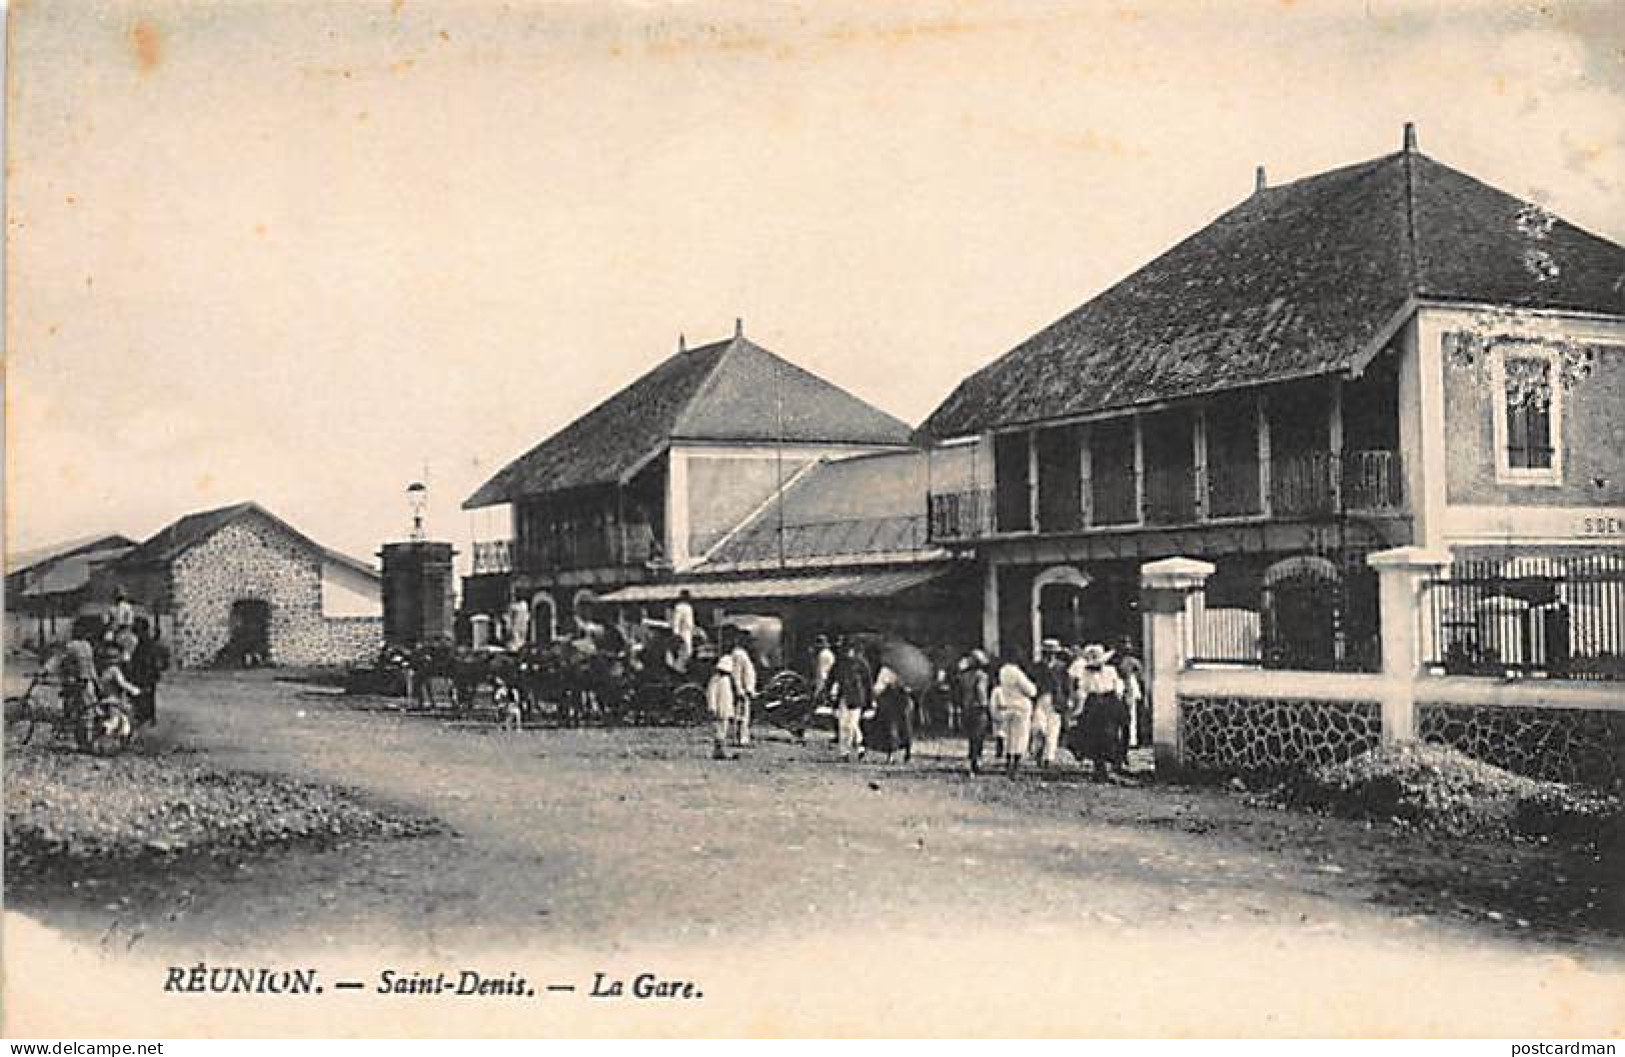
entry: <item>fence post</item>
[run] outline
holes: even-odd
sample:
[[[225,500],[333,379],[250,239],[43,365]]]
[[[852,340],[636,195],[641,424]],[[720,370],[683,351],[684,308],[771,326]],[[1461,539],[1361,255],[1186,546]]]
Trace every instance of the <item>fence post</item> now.
[[[1387,743],[1415,740],[1416,732],[1414,683],[1421,666],[1421,632],[1422,588],[1425,580],[1450,564],[1449,553],[1415,546],[1407,546],[1370,554],[1366,561],[1376,571],[1379,582],[1379,611],[1382,667],[1382,740]]]
[[[1212,563],[1176,556],[1141,565],[1141,603],[1147,683],[1146,692],[1150,695],[1155,759],[1159,774],[1166,775],[1183,766],[1179,742],[1178,679],[1193,651],[1195,600],[1216,568]]]

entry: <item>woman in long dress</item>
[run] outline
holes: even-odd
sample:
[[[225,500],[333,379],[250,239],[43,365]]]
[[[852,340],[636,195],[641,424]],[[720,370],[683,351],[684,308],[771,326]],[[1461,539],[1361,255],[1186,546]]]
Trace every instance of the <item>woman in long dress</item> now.
[[[1081,715],[1074,727],[1077,735],[1068,748],[1080,759],[1092,761],[1094,778],[1101,779],[1109,776],[1113,767],[1124,768],[1126,764],[1126,744],[1127,716],[1121,679],[1116,669],[1107,664],[1112,654],[1099,644],[1087,645],[1074,663],[1072,674]]]
[[[901,751],[907,763],[911,757],[913,727],[912,720],[912,702],[907,691],[891,666],[882,663],[874,685],[875,712],[871,729],[865,736],[865,744],[874,751],[886,753],[888,764],[894,752]]]
[[[1015,658],[1010,658],[999,668],[998,684],[993,694],[992,709],[996,723],[1003,734],[1004,765],[1006,773],[1010,778],[1016,777],[1024,754],[1031,737],[1031,726],[1034,699],[1038,696],[1038,689]]]

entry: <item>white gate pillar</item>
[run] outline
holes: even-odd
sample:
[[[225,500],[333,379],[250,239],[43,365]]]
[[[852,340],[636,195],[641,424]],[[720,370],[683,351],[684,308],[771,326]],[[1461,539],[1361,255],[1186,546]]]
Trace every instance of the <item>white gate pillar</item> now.
[[[1422,643],[1421,599],[1424,582],[1451,563],[1448,552],[1408,546],[1370,554],[1366,560],[1378,575],[1382,684],[1382,740],[1386,743],[1415,740],[1416,734],[1414,684],[1422,663]]]
[[[1141,606],[1148,694],[1151,706],[1154,751],[1159,774],[1177,770],[1180,766],[1178,680],[1193,653],[1195,601],[1216,569],[1213,564],[1195,559],[1174,557],[1141,565]]]

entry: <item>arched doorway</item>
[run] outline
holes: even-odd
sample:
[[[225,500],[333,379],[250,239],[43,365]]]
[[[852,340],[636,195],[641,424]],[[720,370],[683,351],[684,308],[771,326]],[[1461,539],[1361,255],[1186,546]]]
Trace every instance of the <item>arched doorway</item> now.
[[[1264,663],[1266,667],[1319,671],[1334,670],[1338,665],[1338,619],[1341,602],[1342,575],[1337,565],[1325,557],[1306,555],[1283,559],[1267,567],[1263,579],[1264,624],[1263,633]]]
[[[1032,640],[1034,653],[1045,638],[1053,638],[1069,645],[1076,645],[1087,631],[1086,595],[1093,580],[1071,565],[1046,567],[1033,581],[1031,609],[1032,617]]]
[[[531,605],[530,639],[534,643],[545,645],[553,641],[557,633],[556,605],[551,595],[544,591],[538,591],[532,596]]]
[[[589,589],[581,588],[576,591],[572,597],[571,606],[572,618],[578,629],[583,622],[592,621],[596,618],[592,608],[597,600],[597,595]]]

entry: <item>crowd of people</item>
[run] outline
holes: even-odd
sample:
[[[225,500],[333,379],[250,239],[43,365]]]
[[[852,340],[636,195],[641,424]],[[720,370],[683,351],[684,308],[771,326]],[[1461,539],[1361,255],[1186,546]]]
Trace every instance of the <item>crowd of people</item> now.
[[[996,764],[1014,777],[1028,759],[1047,769],[1057,767],[1063,747],[1102,781],[1127,770],[1128,751],[1148,736],[1143,667],[1124,642],[1119,652],[1095,643],[1071,650],[1051,638],[1043,642],[1036,663],[1014,654],[994,663],[980,647],[960,657],[952,673],[938,671],[937,685],[946,733],[965,737],[969,771],[979,775],[990,743]],[[920,700],[885,654],[865,650],[856,637],[819,635],[813,640],[810,662],[811,706],[790,729],[802,741],[813,713],[824,709],[834,714],[836,751],[841,762],[860,760],[869,752],[911,757]],[[707,699],[714,725],[713,757],[732,759],[728,749],[750,745],[751,703],[759,693],[750,633],[742,628],[725,627],[707,686]]]
[[[1028,757],[1048,769],[1057,766],[1062,746],[1081,762],[1089,762],[1094,776],[1101,780],[1126,770],[1129,747],[1139,743],[1144,694],[1143,667],[1127,650],[1120,655],[1097,643],[1072,651],[1053,638],[1043,641],[1037,664],[1028,664],[1017,654],[993,663],[982,649],[973,649],[957,663],[953,700],[967,739],[967,759],[971,773],[979,773],[988,740],[993,741],[993,755],[1007,775],[1015,776]]]
[[[71,717],[93,702],[115,705],[127,714],[136,729],[157,723],[157,690],[163,674],[169,666],[169,651],[149,617],[137,614],[126,594],[120,589],[105,612],[83,614],[75,620],[69,642],[46,665],[58,679],[65,712]]]

